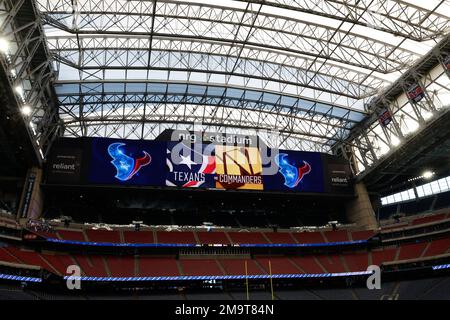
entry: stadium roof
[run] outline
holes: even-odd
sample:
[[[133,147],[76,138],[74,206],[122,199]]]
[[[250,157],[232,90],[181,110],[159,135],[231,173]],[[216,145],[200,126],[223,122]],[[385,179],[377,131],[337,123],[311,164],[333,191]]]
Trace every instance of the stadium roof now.
[[[320,0],[210,1],[35,0],[41,16],[50,54],[57,76],[55,87],[59,102],[59,116],[65,123],[65,136],[99,136],[138,139],[152,139],[168,128],[194,129],[194,124],[202,123],[202,130],[257,134],[274,144],[284,148],[329,152],[334,144],[347,138],[351,129],[368,116],[369,110],[366,104],[428,52],[449,31],[450,5],[448,1],[379,0],[327,1]],[[265,130],[280,131],[280,138],[274,142]]]

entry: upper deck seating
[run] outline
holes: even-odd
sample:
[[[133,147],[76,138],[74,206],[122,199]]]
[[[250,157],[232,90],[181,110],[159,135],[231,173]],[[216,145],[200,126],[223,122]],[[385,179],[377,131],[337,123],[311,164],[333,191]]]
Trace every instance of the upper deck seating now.
[[[133,231],[123,231],[123,236],[125,244],[126,243],[154,243],[154,239],[153,232],[151,231],[137,231],[139,232]]]
[[[225,232],[217,231],[207,232],[199,231],[201,232],[196,232],[198,238],[201,244],[230,244],[230,240],[226,236]]]
[[[349,241],[348,232],[345,230],[337,230],[335,231],[325,231],[323,234],[326,240],[327,238],[328,242],[344,242]]]
[[[300,232],[298,233],[292,233],[292,236],[300,243],[323,243],[327,242],[325,238],[323,236],[321,232]]]
[[[95,230],[89,229],[90,230],[86,230],[86,234],[89,240],[89,241],[94,242],[115,243],[119,243],[121,242],[120,237],[120,235],[118,231],[99,230]]]
[[[265,244],[269,242],[266,240],[261,232],[228,232],[228,234],[234,244]]]
[[[157,239],[158,243],[169,244],[196,244],[197,242],[194,236],[194,232],[185,232],[173,231],[169,232],[163,231],[158,231],[157,234]]]

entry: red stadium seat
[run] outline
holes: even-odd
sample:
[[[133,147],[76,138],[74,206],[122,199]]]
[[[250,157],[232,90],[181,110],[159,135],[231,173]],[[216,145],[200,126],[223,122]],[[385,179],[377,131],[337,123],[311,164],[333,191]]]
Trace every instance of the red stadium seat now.
[[[59,231],[57,232],[61,238],[61,239],[66,240],[78,241],[85,242],[86,240],[84,237],[83,232],[81,231],[62,230],[61,230],[57,230]]]
[[[394,261],[398,249],[396,248],[384,248],[386,249],[372,251],[372,264],[375,265],[380,265],[384,262]]]
[[[362,252],[360,253],[352,253],[344,254],[343,256],[345,260],[346,264],[349,269],[350,272],[366,271],[369,265],[367,252]]]
[[[228,232],[229,237],[230,237],[234,244],[264,244],[268,243],[267,241],[262,234],[263,233],[257,232]]]
[[[291,233],[283,232],[266,232],[265,235],[270,241],[271,243],[276,244],[289,244],[296,243],[294,239],[291,235]]]
[[[0,248],[0,261],[11,263],[14,263],[19,264],[23,262],[19,260],[19,259],[4,248]]]
[[[318,263],[316,259],[312,256],[306,256],[304,257],[292,257],[291,260],[292,261],[307,274],[318,274],[325,273],[325,272]]]
[[[288,258],[284,257],[272,257],[268,258],[257,258],[256,260],[259,264],[266,272],[268,275],[270,272],[269,265],[269,261],[270,263],[272,274],[299,274],[300,272],[299,268],[296,267]]]
[[[404,222],[402,223],[398,223],[386,226],[381,226],[382,230],[389,230],[401,228],[408,227],[409,225],[408,223]]]
[[[319,255],[321,256],[317,256],[317,259],[322,266],[329,272],[327,273],[337,273],[346,272],[346,270],[341,261],[340,262],[340,257],[337,255],[325,255],[327,256]]]
[[[219,262],[223,267],[227,275],[245,275],[245,261],[247,261],[247,275],[254,275],[267,274],[260,268],[258,266],[253,260],[247,259],[220,259]]]
[[[220,268],[215,259],[193,259],[191,260],[180,260],[181,265],[184,272],[184,275],[189,276],[215,275],[224,275]]]
[[[329,240],[326,242],[342,242],[349,241],[348,234],[346,230],[337,230],[335,231],[325,231],[324,234],[323,232],[325,239]]]
[[[292,236],[300,243],[325,243],[326,241],[323,236],[322,233],[318,232],[301,232],[299,233],[292,233]]]
[[[77,265],[70,255],[66,254],[43,254],[43,256],[59,274],[63,276],[67,274],[67,270],[68,266],[73,265]]]
[[[119,231],[96,230],[89,229],[91,230],[86,230],[86,235],[87,235],[90,242],[95,242],[114,243],[120,243],[120,236]]]
[[[210,232],[196,232],[199,240],[201,244],[230,244],[230,242],[227,237],[225,233],[226,232],[217,231],[214,231]]]
[[[314,274],[351,272],[366,271],[369,264],[380,265],[388,262],[393,263],[397,261],[437,256],[448,253],[450,249],[450,237],[433,241],[408,244],[403,244],[398,247],[387,247],[374,250],[370,252],[349,252],[338,254],[307,254],[303,256],[258,256],[254,259],[247,259],[236,256],[224,256],[228,258],[215,259],[202,257],[187,259],[176,260],[174,256],[144,256],[124,255],[120,256],[111,254],[97,255],[66,254],[45,252],[41,253],[12,246],[0,247],[0,261],[28,265],[33,265],[62,276],[66,275],[67,267],[75,264],[81,267],[83,275],[97,277],[172,276],[231,275],[245,275],[245,262],[247,262],[248,274],[253,275],[269,274],[269,260],[272,267],[272,274],[299,274],[303,273]],[[190,243],[195,241],[195,234],[191,232],[158,232],[158,236],[165,241],[170,241],[174,243]],[[239,233],[235,232],[229,234],[234,240],[259,243],[263,242],[264,234],[255,232],[251,233]],[[145,241],[151,237],[151,232],[143,233],[130,231],[124,234],[124,238],[137,243]],[[215,234],[212,241],[223,241],[226,234],[221,232],[207,233],[198,233],[197,238],[208,241],[209,235]],[[266,233],[266,237],[274,240],[287,241],[286,233],[279,237],[277,233]],[[318,233],[313,233],[313,239],[317,240]],[[119,232],[108,233],[118,236]],[[134,237],[137,233],[141,237]]]
[[[75,255],[74,257],[80,267],[84,273],[84,274],[88,276],[105,277],[109,276],[106,270],[104,261],[103,260],[101,256],[95,256]]]
[[[195,239],[194,234],[193,232],[182,232],[174,231],[168,232],[162,231],[158,231],[157,234],[157,239],[158,243],[173,244],[195,244],[197,243]]]
[[[413,225],[419,225],[434,222],[446,219],[446,214],[442,213],[444,214],[439,214],[425,217],[414,219],[412,222]]]
[[[445,254],[450,252],[450,238],[445,238],[447,239],[438,239],[431,242],[428,247],[425,251],[424,256],[428,257],[431,256],[435,256]]]
[[[127,243],[154,243],[153,232],[151,231],[137,231],[139,232],[133,231],[123,231],[124,242]]]
[[[401,246],[400,247],[400,253],[398,259],[399,260],[406,260],[411,259],[420,258],[426,246],[426,243],[422,242],[423,243],[409,244],[405,244]]]
[[[141,256],[139,260],[139,276],[143,277],[147,277],[154,276],[152,277],[165,276],[180,276],[180,274],[175,258],[163,258],[143,257]]]
[[[18,260],[23,264],[31,265],[41,267],[45,267],[43,266],[48,267],[37,254],[36,252],[32,251],[23,251],[15,247],[6,247],[8,248],[3,248],[7,251]]]
[[[135,258],[132,256],[126,256],[120,257],[110,256],[106,259],[110,272],[111,272],[111,276],[116,277],[132,277],[136,276],[135,271]]]
[[[354,231],[356,232],[351,232],[352,241],[353,240],[355,241],[360,240],[367,240],[373,236],[375,235],[374,231]]]
[[[47,239],[48,238],[58,239],[58,237],[56,231],[50,232],[38,231],[34,231],[32,232],[42,237]]]
[[[39,254],[33,251],[24,251],[14,247],[8,247],[4,249],[6,250],[23,264],[30,265],[38,266],[44,269],[51,270],[49,264],[45,262]]]

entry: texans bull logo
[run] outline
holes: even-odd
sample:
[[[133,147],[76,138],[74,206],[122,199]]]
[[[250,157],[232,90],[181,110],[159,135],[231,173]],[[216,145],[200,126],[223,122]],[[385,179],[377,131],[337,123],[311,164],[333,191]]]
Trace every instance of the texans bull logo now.
[[[143,151],[144,156],[140,158],[135,159],[125,154],[121,147],[126,145],[123,143],[113,143],[108,146],[108,152],[112,159],[111,163],[116,167],[117,173],[115,177],[116,178],[122,181],[126,181],[131,179],[141,168],[151,163],[151,156],[145,151]]]
[[[303,167],[297,167],[290,164],[287,159],[288,155],[284,153],[280,153],[275,158],[276,162],[279,167],[279,171],[283,176],[285,180],[285,185],[289,188],[294,188],[302,181],[303,177],[311,172],[311,167],[309,163],[303,160]]]

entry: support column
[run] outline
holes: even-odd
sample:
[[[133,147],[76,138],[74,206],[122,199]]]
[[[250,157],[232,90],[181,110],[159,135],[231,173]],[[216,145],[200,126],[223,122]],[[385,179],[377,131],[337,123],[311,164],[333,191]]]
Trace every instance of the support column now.
[[[349,202],[346,207],[347,218],[350,223],[355,223],[358,227],[363,229],[372,230],[378,228],[378,227],[374,211],[372,207],[370,199],[365,186],[363,182],[358,182],[355,186],[355,190],[357,198]]]
[[[29,219],[37,219],[41,216],[43,208],[43,194],[41,190],[40,186],[42,179],[42,169],[36,168],[38,167],[29,168],[23,190],[19,208],[17,218],[21,223],[25,223]]]

